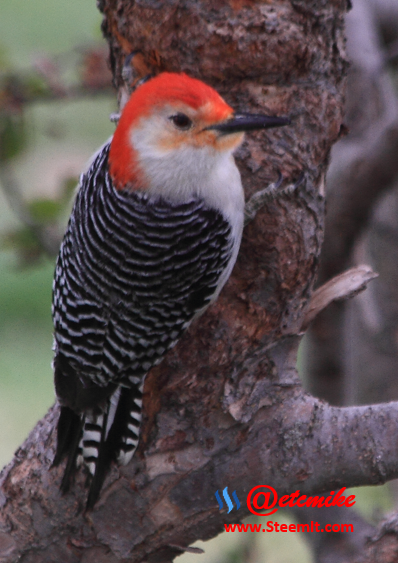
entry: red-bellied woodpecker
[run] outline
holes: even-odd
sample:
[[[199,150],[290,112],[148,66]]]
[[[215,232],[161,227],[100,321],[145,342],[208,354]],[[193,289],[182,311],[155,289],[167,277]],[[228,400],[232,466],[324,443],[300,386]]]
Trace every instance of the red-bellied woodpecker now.
[[[87,505],[90,509],[97,500],[107,470],[112,460],[126,465],[138,445],[144,377],[176,343],[186,329],[216,298],[229,277],[239,251],[244,219],[244,196],[240,177],[232,153],[241,144],[245,131],[287,125],[289,119],[252,114],[236,114],[217,92],[202,82],[182,74],[163,73],[138,87],[124,108],[113,138],[100,149],[83,175],[57,262],[53,290],[53,314],[55,330],[55,388],[61,407],[55,465],[68,456],[61,489],[66,492],[77,466],[83,462],[88,468],[91,481]]]

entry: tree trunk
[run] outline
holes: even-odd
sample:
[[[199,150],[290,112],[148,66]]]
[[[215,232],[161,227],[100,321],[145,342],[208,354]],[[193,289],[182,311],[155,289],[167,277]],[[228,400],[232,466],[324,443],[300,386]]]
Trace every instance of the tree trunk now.
[[[104,15],[103,29],[110,45],[110,59],[116,88],[123,89],[122,70],[127,54],[139,50],[148,68],[185,72],[214,86],[236,110],[291,116],[292,126],[250,135],[236,156],[248,198],[282,173],[286,183],[293,182],[304,172],[306,180],[292,193],[269,202],[245,230],[237,265],[217,302],[191,328],[161,364],[148,375],[144,392],[144,423],[138,451],[128,467],[113,468],[105,483],[102,496],[92,512],[84,514],[85,476],[80,473],[69,495],[61,497],[59,489],[63,468],[50,469],[54,453],[54,429],[59,409],[55,406],[36,427],[1,476],[0,561],[43,562],[169,562],[195,540],[212,538],[224,529],[223,524],[250,514],[244,499],[253,487],[266,484],[274,487],[280,496],[300,489],[303,495],[360,484],[381,483],[398,475],[398,446],[393,429],[398,412],[398,403],[371,407],[333,408],[303,393],[296,371],[297,349],[316,273],[323,233],[324,213],[323,183],[330,150],[341,132],[344,78],[347,65],[344,50],[343,20],[347,4],[342,0],[279,0],[272,3],[243,0],[218,1],[202,0],[103,0],[98,4]],[[214,493],[227,487],[235,491],[242,504],[239,512],[220,510]]]

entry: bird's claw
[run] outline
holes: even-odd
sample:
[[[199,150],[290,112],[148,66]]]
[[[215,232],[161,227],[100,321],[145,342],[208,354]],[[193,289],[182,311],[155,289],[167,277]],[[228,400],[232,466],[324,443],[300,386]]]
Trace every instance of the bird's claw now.
[[[258,211],[267,203],[281,196],[293,194],[296,190],[305,180],[305,173],[301,172],[296,182],[280,189],[283,181],[283,177],[280,171],[278,171],[278,179],[273,183],[269,185],[265,188],[253,194],[253,195],[247,202],[245,206],[244,217],[244,224],[245,226],[254,219]]]

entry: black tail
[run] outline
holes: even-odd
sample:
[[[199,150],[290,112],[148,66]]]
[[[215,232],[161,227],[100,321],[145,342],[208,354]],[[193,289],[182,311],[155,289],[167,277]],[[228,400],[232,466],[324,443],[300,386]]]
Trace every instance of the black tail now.
[[[121,465],[126,465],[131,459],[138,445],[142,406],[142,387],[138,388],[129,388],[119,387],[110,399],[106,420],[103,425],[96,466],[91,482],[87,503],[87,510],[91,510],[98,500],[103,483],[112,461],[114,461]],[[83,455],[86,461],[85,452],[86,442],[83,435]]]
[[[55,455],[52,466],[58,466],[66,455],[68,460],[60,487],[63,494],[67,493],[70,487],[71,480],[72,480],[77,468],[77,459],[79,452],[79,445],[82,437],[84,420],[82,416],[77,414],[69,408],[62,406],[57,428],[57,446]]]
[[[90,476],[88,480],[89,488],[86,510],[91,510],[97,501],[105,478],[113,460],[125,466],[131,459],[138,444],[142,405],[142,386],[131,389],[119,387],[109,399],[104,413],[79,415],[67,407],[61,407],[61,412],[58,424],[58,438],[56,454],[54,459],[53,466],[57,466],[66,455],[68,459],[60,489],[64,494],[69,490],[72,479],[76,471],[79,459],[87,466]]]

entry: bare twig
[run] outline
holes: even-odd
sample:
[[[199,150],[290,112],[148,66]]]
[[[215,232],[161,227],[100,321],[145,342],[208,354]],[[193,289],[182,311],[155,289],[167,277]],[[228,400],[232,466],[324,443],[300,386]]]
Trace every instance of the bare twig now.
[[[321,311],[334,301],[338,301],[352,298],[360,292],[366,289],[368,283],[378,276],[369,265],[362,265],[351,269],[337,276],[317,289],[312,296],[302,326],[302,331],[306,331],[309,325]]]

